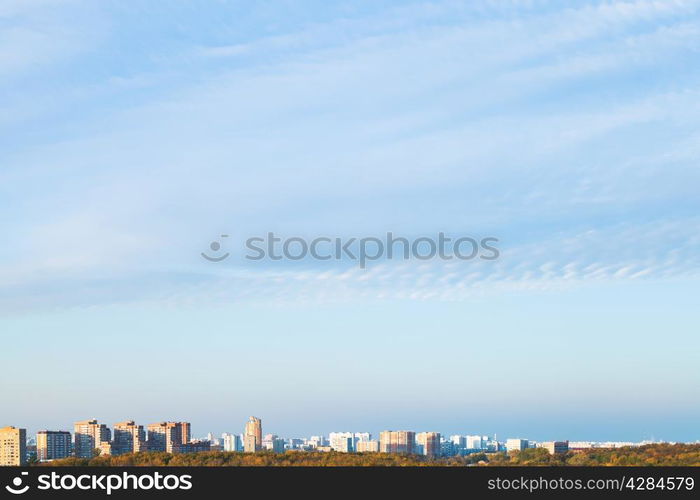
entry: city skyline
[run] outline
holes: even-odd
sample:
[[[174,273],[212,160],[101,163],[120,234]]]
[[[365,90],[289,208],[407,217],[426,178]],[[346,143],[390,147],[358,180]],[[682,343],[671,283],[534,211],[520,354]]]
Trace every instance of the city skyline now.
[[[205,438],[192,437],[191,422],[162,421],[144,426],[130,420],[115,423],[112,428],[94,419],[74,421],[73,434],[60,430],[41,430],[36,433],[36,438],[31,437],[24,428],[13,426],[0,427],[0,466],[25,465],[33,461],[45,462],[70,457],[89,459],[99,456],[119,456],[142,452],[165,452],[171,454],[185,454],[214,451],[250,453],[265,451],[279,454],[289,451],[357,453],[369,452],[387,454],[421,455],[431,459],[483,453],[518,452],[535,448],[545,449],[551,457],[568,455],[569,450],[576,453],[586,450],[598,449],[605,450],[654,444],[700,444],[700,440],[690,443],[679,443],[657,440],[636,442],[620,441],[576,441],[568,439],[536,440],[520,437],[500,438],[496,435],[472,434],[459,434],[447,435],[436,431],[384,430],[377,435],[361,431],[338,431],[307,437],[286,437],[271,433],[263,433],[262,419],[250,415],[242,433],[222,433],[220,438],[209,432]]]
[[[421,427],[411,426],[404,428],[385,426],[374,430],[358,427],[352,431],[351,427],[329,426],[331,430],[287,433],[261,426],[258,429],[259,441],[255,451],[261,451],[264,436],[272,435],[279,436],[286,440],[316,436],[327,437],[335,433],[366,433],[377,441],[384,432],[403,432],[408,429],[413,429],[414,439],[418,439],[418,434],[429,434],[436,433],[443,438],[459,435],[487,437],[504,444],[510,439],[524,439],[531,442],[546,442],[563,441],[601,443],[640,443],[661,442],[700,443],[700,438],[681,440],[667,439],[662,436],[653,435],[640,437],[636,439],[622,439],[586,437],[586,438],[554,435],[536,436],[531,433],[512,434],[491,430],[485,433],[478,429],[461,429],[457,431],[442,431],[434,426]],[[78,424],[93,423],[107,430],[108,439],[117,442],[115,430],[126,425],[140,428],[144,447],[150,432],[157,432],[156,427],[171,426],[186,426],[187,432],[178,435],[188,436],[183,442],[206,439],[212,436],[222,441],[225,435],[234,435],[239,437],[242,450],[245,445],[245,437],[249,430],[250,420],[243,421],[237,430],[230,426],[224,430],[201,429],[191,432],[192,421],[159,420],[150,424],[133,418],[112,423],[99,418],[91,418],[83,421],[75,421],[65,428],[44,426],[35,430],[24,426],[11,423],[6,425],[26,430],[27,440],[43,432],[70,432],[73,436]],[[168,451],[164,443],[162,451]],[[137,435],[138,431],[129,431]],[[259,423],[263,421],[255,417]]]

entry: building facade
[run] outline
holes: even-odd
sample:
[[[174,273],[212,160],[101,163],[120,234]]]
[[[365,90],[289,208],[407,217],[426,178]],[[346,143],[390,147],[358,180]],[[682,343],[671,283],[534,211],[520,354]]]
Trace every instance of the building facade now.
[[[450,435],[450,440],[457,451],[460,452],[463,450],[467,449],[467,443],[466,436],[456,435],[452,435],[451,437]]]
[[[285,440],[281,438],[277,437],[275,437],[272,441],[272,447],[271,449],[273,453],[284,453],[285,451]]]
[[[506,440],[506,451],[510,452],[513,451],[521,451],[525,449],[529,446],[528,440],[524,439],[516,438],[511,438]]]
[[[559,454],[568,452],[569,448],[569,441],[553,441],[551,442],[547,442],[541,443],[541,447],[542,447],[548,450],[550,454],[554,455],[555,454]]]
[[[380,443],[380,452],[385,453],[396,453],[411,454],[415,452],[415,432],[411,431],[382,431],[380,434],[379,445]]]
[[[132,419],[128,421],[120,422],[114,425],[112,448],[112,454],[119,455],[129,453],[136,453],[146,450],[146,435],[142,425],[136,425]]]
[[[469,450],[479,450],[484,448],[484,444],[485,440],[482,439],[482,436],[476,435],[467,435],[466,438],[466,443],[465,448]]]
[[[366,441],[358,441],[356,444],[356,452],[360,453],[365,452],[379,452],[379,441],[373,440],[368,440]]]
[[[92,458],[94,450],[100,450],[100,453],[104,453],[108,448],[107,444],[109,444],[111,437],[110,429],[104,424],[100,424],[95,419],[80,421],[74,423],[74,452],[76,457],[83,458]]]
[[[36,436],[37,458],[40,462],[48,461],[67,457],[71,455],[72,437],[69,431],[52,431],[44,430],[37,432]]]
[[[159,422],[147,425],[147,446],[149,451],[158,451],[170,453],[180,453],[180,447],[183,443],[182,436],[183,423],[179,422]]]
[[[262,449],[262,426],[261,419],[251,416],[245,425],[244,434],[244,452],[255,452]]]
[[[232,452],[237,452],[242,451],[243,447],[241,438],[239,435],[235,434],[224,433],[222,436],[223,446],[223,451]]]
[[[441,438],[440,433],[434,432],[422,432],[417,434],[416,435],[416,443],[422,447],[422,454],[427,456],[436,457],[441,455]]]
[[[256,447],[256,439],[254,435],[249,435],[243,434],[243,445],[245,453],[254,453],[258,451]]]
[[[329,435],[329,440],[330,446],[332,450],[345,453],[349,453],[354,451],[354,434],[350,432],[331,432]]]
[[[191,424],[188,422],[176,422],[180,429],[180,435],[181,443],[185,444],[191,442]]]
[[[20,429],[12,426],[0,428],[0,466],[21,466],[26,464],[26,457],[27,453],[26,444],[26,429]]]

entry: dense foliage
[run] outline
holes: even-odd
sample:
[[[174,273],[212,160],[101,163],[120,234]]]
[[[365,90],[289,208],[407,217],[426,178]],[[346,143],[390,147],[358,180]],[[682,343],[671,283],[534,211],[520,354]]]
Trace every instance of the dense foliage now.
[[[657,466],[686,465],[700,466],[700,444],[654,444],[637,447],[629,447],[614,449],[591,449],[550,456],[546,449],[538,448],[508,453],[478,453],[460,457],[429,458],[420,456],[377,453],[359,453],[355,454],[291,451],[281,454],[262,452],[251,454],[232,452],[211,452],[180,454],[173,454],[158,452],[148,452],[115,456],[101,456],[88,459],[68,458],[42,464],[40,466],[454,466],[477,465],[512,466]]]
[[[540,448],[528,449],[506,455],[505,453],[492,454],[488,456],[489,465],[523,465],[566,466],[700,466],[700,444],[667,444],[653,444],[636,447],[626,447],[614,449],[605,449],[599,448],[574,451],[558,455],[552,455],[544,449]]]

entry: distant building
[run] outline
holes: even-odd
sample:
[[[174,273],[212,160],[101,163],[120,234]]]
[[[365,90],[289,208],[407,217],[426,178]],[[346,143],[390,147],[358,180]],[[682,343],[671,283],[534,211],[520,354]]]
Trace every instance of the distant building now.
[[[379,444],[380,442],[380,452],[387,453],[397,453],[410,454],[414,453],[415,445],[415,432],[411,431],[382,431],[380,434]]]
[[[428,456],[435,457],[441,455],[441,444],[440,433],[434,432],[422,432],[415,435],[415,442],[422,447],[422,454]]]
[[[360,441],[369,441],[373,438],[372,437],[371,433],[367,432],[356,432],[358,433],[354,433],[354,436],[355,444]]]
[[[255,452],[261,450],[262,446],[262,426],[261,419],[251,416],[245,425],[244,434],[244,451],[249,452]]]
[[[38,432],[36,437],[37,459],[42,462],[63,458],[70,456],[71,450],[71,445],[72,437],[69,431],[52,431],[44,430]]]
[[[544,442],[539,445],[548,450],[550,454],[554,455],[555,454],[559,454],[568,452],[569,448],[569,441],[553,441],[551,442]]]
[[[159,422],[147,425],[148,435],[147,444],[149,451],[158,451],[172,453],[179,453],[181,444],[186,444],[183,440],[182,433],[184,428],[189,433],[189,423],[179,422]]]
[[[27,453],[26,446],[26,429],[21,429],[10,426],[0,428],[0,466],[21,466],[26,464],[26,457]]]
[[[506,451],[510,452],[511,451],[521,451],[528,448],[528,440],[524,439],[516,438],[511,438],[506,440]]]
[[[244,452],[249,453],[254,453],[258,450],[258,446],[254,435],[250,435],[244,434],[243,437],[243,442]]]
[[[179,425],[180,433],[181,443],[185,444],[191,442],[191,424],[188,422],[177,422],[178,427]]]
[[[482,440],[482,436],[474,435],[469,436],[465,436],[465,449],[472,450],[479,450],[484,448],[484,442],[486,441]]]
[[[113,453],[112,441],[101,441],[97,447],[96,449],[99,451],[99,455],[112,455]]]
[[[288,448],[292,450],[297,450],[302,448],[304,444],[304,440],[299,438],[291,438],[287,440]]]
[[[442,440],[440,444],[440,452],[441,456],[453,456],[458,455],[462,453],[463,449],[456,445],[452,441],[448,440]]]
[[[368,440],[366,441],[358,441],[356,445],[356,450],[358,453],[365,452],[379,452],[379,441],[375,440]]]
[[[357,444],[362,441],[368,441],[372,440],[372,436],[371,433],[367,432],[357,432],[352,435],[353,439],[353,451],[356,451],[357,447]]]
[[[178,446],[179,453],[193,453],[206,452],[211,451],[211,441],[207,440],[191,440],[187,443],[183,443]]]
[[[285,440],[281,438],[275,436],[272,440],[272,444],[271,451],[274,453],[284,453],[285,451]]]
[[[285,449],[285,440],[274,434],[266,434],[263,440],[263,449],[271,451],[275,453],[283,453]]]
[[[33,440],[31,439],[27,441],[26,448],[26,455],[27,461],[33,461],[37,460],[37,449],[36,444],[32,444]]]
[[[306,442],[307,447],[314,448],[325,447],[330,445],[329,441],[323,436],[311,436]]]
[[[241,437],[236,434],[222,433],[223,451],[232,452],[238,452],[243,450],[243,447]]]
[[[110,447],[111,433],[109,428],[104,424],[100,424],[94,419],[89,420],[79,421],[74,423],[74,453],[76,457],[83,458],[92,458],[94,450],[98,450],[102,453],[106,454]]]
[[[272,450],[273,446],[273,443],[274,439],[278,438],[278,436],[274,434],[267,434],[263,437],[262,444],[262,449],[267,450]]]
[[[571,441],[568,446],[569,450],[582,450],[592,448],[596,447],[594,442],[586,441]]]
[[[466,438],[465,436],[457,435],[452,435],[449,440],[453,443],[454,448],[460,451],[466,449],[467,447],[466,442]]]
[[[601,443],[596,443],[595,447],[600,448],[607,448],[612,449],[630,446],[635,446],[638,444],[631,442],[599,442]]]
[[[331,449],[335,451],[346,453],[350,453],[354,451],[354,434],[350,432],[333,432],[329,434],[329,441]]]
[[[218,438],[214,437],[214,433],[208,432],[206,440],[208,440],[211,444],[211,450],[214,451],[223,451],[223,445],[222,441]]]
[[[327,444],[335,451],[344,452],[352,452],[356,451],[359,442],[371,441],[371,433],[367,432],[331,432],[329,436]]]
[[[114,424],[113,440],[112,445],[112,454],[119,455],[129,453],[136,453],[146,450],[146,435],[142,425],[136,425],[133,420],[130,420]]]

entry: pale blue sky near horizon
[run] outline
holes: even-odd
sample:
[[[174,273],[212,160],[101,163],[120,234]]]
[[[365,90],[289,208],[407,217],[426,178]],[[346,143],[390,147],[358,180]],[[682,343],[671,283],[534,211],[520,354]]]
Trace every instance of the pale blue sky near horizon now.
[[[378,432],[389,427],[546,440],[700,440],[700,338],[700,1],[407,1],[269,2],[10,0],[0,3],[0,263],[0,392],[15,403],[0,408],[0,425],[69,429],[74,420],[95,417],[109,424],[131,417],[144,424],[165,419],[191,420],[194,434],[240,432],[248,415],[261,416],[265,430],[291,438],[342,430]],[[448,234],[499,237],[498,261],[382,260],[360,270],[354,262],[250,262],[242,258],[243,240],[272,231],[285,236],[379,237],[388,231],[410,238]],[[232,257],[216,265],[199,256],[221,234],[231,235],[223,247]]]

